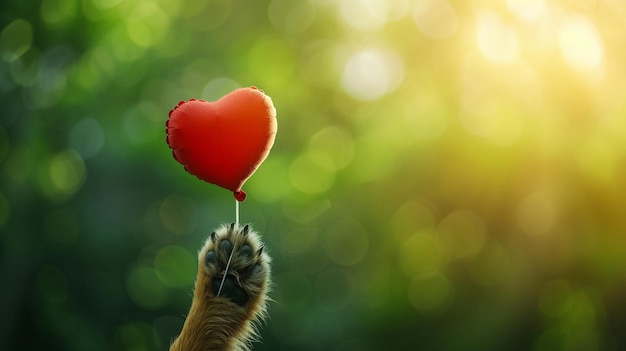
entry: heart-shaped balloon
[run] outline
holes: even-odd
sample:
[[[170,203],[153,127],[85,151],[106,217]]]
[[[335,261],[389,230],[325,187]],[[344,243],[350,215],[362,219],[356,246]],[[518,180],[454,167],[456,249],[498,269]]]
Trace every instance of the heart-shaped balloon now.
[[[232,191],[238,201],[243,201],[247,194],[241,189],[246,180],[252,175],[268,155],[273,144],[277,130],[276,113],[271,98],[255,87],[236,89],[214,102],[191,99],[187,102],[181,101],[169,114],[169,118],[166,123],[167,143],[173,151],[174,158],[185,167],[187,171],[200,179]]]

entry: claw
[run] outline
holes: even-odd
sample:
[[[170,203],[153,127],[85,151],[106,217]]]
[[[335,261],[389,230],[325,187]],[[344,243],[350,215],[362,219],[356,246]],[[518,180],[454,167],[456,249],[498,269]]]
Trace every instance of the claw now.
[[[233,231],[234,229],[235,223],[234,222],[230,224],[230,231]]]
[[[249,226],[250,225],[246,224],[243,229],[242,232],[242,233],[245,237],[248,233],[249,231]]]
[[[260,256],[261,256],[262,252],[263,252],[264,246],[261,246],[259,250],[257,251],[257,255]]]
[[[216,241],[216,232],[212,232],[210,235],[210,237],[213,243],[217,242]]]

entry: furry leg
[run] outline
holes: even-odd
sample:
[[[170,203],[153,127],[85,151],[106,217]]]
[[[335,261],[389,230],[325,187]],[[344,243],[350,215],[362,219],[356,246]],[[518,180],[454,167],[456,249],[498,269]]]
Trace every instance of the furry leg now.
[[[258,339],[256,324],[263,320],[267,313],[267,295],[270,285],[270,258],[263,250],[263,245],[258,236],[248,225],[241,227],[233,223],[229,225],[223,225],[210,235],[199,252],[198,274],[196,280],[193,301],[188,315],[180,334],[170,347],[170,351],[198,351],[211,350],[222,351],[249,350],[252,342]],[[232,253],[228,272],[225,268]]]

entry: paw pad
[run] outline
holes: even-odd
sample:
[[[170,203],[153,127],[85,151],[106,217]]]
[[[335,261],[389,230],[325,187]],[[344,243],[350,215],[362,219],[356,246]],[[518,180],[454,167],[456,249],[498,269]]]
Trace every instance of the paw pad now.
[[[233,302],[242,307],[248,300],[248,296],[245,291],[237,282],[236,278],[231,275],[227,275],[222,286],[220,292],[220,286],[222,283],[222,279],[220,278],[212,280],[212,284],[211,289],[216,296],[220,295],[229,298]]]
[[[217,257],[215,252],[213,251],[208,251],[205,257],[205,265],[208,266],[217,264]]]
[[[220,242],[219,247],[220,251],[227,256],[231,256],[230,255],[233,249],[233,245],[232,244],[228,239],[225,239]]]

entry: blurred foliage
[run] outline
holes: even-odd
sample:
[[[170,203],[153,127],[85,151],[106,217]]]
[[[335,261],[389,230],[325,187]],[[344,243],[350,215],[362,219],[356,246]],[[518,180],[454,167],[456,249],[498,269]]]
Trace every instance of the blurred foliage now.
[[[260,231],[274,260],[274,300],[257,350],[616,350],[626,346],[626,84],[626,4],[620,0],[509,0],[505,1],[385,0],[46,0],[2,2],[0,14],[0,269],[4,282],[0,291],[0,350],[165,350],[179,330],[190,305],[197,249],[213,227],[234,220],[232,193],[189,176],[172,158],[164,134],[166,114],[178,101],[193,98],[215,100],[235,87],[257,85],[272,97],[278,112],[279,132],[272,154],[243,188],[250,194],[241,208],[242,219]]]

